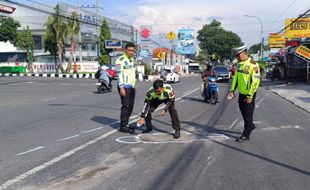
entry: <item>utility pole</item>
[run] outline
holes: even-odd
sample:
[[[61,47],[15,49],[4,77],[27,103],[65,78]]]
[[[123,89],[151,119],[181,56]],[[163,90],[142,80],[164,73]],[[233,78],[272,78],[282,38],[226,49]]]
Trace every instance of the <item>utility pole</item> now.
[[[96,0],[96,34],[97,40],[96,38],[97,44],[96,42],[97,46],[97,54],[99,60],[100,52],[100,43],[99,41],[100,37],[99,39],[98,25],[100,24],[99,19],[99,0]]]

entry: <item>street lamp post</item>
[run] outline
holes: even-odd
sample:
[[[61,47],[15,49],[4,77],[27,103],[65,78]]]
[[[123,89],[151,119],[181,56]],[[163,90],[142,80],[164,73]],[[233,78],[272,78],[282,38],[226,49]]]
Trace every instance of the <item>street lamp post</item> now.
[[[259,22],[261,26],[261,31],[260,38],[261,42],[260,53],[261,62],[263,58],[263,26],[262,22],[260,18],[256,16],[246,15],[243,16],[247,17],[256,18]]]

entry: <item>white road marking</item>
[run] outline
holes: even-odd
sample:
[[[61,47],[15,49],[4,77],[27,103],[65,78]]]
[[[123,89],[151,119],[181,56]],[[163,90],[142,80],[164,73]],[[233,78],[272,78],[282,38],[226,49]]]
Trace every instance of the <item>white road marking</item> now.
[[[56,140],[58,141],[56,142],[59,142],[69,140],[77,137],[81,135],[80,134],[76,134],[78,135],[75,135],[68,137]]]
[[[34,82],[21,82],[19,83],[7,84],[12,86],[17,85],[28,84],[32,84]]]
[[[102,129],[104,128],[102,127],[97,127],[99,128],[95,128],[90,130],[83,131],[81,132],[82,134],[89,133]]]
[[[260,100],[256,103],[255,108],[259,108],[263,102],[266,98],[266,97],[261,98],[263,99],[258,99]]]
[[[43,146],[39,146],[39,147],[34,148],[30,150],[23,152],[17,154],[17,156],[23,155],[29,153],[42,149],[44,149],[44,147]],[[0,187],[0,189],[1,189],[1,188]]]
[[[54,100],[57,98],[50,98],[46,99],[41,100],[43,101],[47,101]]]
[[[116,129],[113,130],[108,132],[95,139],[92,140],[84,144],[65,153],[49,161],[30,170],[11,180],[6,181],[5,183],[0,186],[0,190],[5,189],[26,178],[31,175],[35,174],[40,171],[72,155],[79,151],[80,151],[93,144],[111,135],[117,131]]]
[[[77,152],[82,150],[86,148],[90,145],[94,144],[100,140],[101,140],[113,134],[119,130],[115,129],[106,133],[95,139],[91,140],[86,143],[75,148],[55,158],[24,173],[20,175],[13,179],[7,181],[3,184],[0,186],[0,190],[5,189],[17,183],[22,180],[23,180],[29,176],[33,175],[48,167],[53,165],[58,162],[76,153]],[[200,88],[198,88],[191,91],[176,99],[176,101],[182,98],[183,97],[188,95],[198,90]],[[138,121],[139,118],[138,118],[134,120],[130,122],[128,123],[131,124]],[[119,121],[115,122],[112,122],[114,123],[118,123]],[[111,124],[109,125],[112,125],[112,123]]]
[[[228,129],[231,129],[239,119],[236,119],[229,127]]]
[[[182,101],[179,102],[181,103],[186,102],[184,101],[186,100],[182,100]]]

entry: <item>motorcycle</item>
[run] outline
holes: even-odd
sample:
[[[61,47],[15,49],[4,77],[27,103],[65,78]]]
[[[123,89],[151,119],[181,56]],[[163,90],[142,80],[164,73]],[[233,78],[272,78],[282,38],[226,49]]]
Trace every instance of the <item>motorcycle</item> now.
[[[216,78],[214,77],[208,77],[208,87],[209,88],[205,89],[204,93],[204,97],[206,102],[210,101],[212,104],[216,104],[218,100],[218,86],[216,82]]]
[[[109,92],[111,92],[113,87],[112,84],[107,84],[109,83],[105,80],[99,80],[97,84],[95,85],[97,85],[97,89],[99,94]]]

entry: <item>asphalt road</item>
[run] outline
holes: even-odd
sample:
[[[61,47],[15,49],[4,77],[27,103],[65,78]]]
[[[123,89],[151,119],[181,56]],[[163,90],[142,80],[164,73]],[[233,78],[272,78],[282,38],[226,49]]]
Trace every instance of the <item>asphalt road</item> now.
[[[239,143],[233,140],[239,136],[243,125],[236,99],[230,101],[224,100],[230,84],[220,83],[219,102],[213,106],[202,101],[199,91],[200,81],[199,77],[181,78],[180,84],[171,84],[176,91],[177,101],[176,105],[183,130],[181,139],[175,141],[171,135],[173,131],[169,115],[162,118],[154,118],[155,129],[151,134],[141,135],[139,130],[131,135],[118,132],[120,99],[115,87],[112,93],[96,94],[95,81],[90,79],[15,78],[0,78],[0,189],[20,189],[24,190],[59,189],[109,189],[157,189],[192,189],[267,190],[271,189],[288,190],[294,189],[303,190],[310,188],[310,115],[262,87],[260,89],[257,97],[254,118],[257,128],[253,133],[249,142]],[[131,119],[132,123],[136,121],[141,110],[145,94],[152,82],[138,82],[134,112]]]

